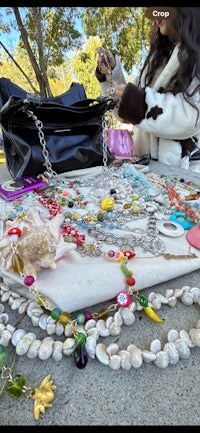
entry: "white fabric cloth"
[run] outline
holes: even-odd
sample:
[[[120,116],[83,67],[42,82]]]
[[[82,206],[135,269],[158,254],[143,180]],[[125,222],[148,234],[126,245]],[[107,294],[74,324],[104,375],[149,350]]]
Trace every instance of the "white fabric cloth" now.
[[[119,291],[123,290],[127,287],[125,283],[125,276],[120,268],[120,264],[106,255],[96,256],[88,256],[82,257],[76,249],[72,249],[62,258],[57,261],[55,269],[45,269],[38,272],[36,283],[38,291],[50,301],[52,306],[57,306],[66,311],[71,312],[88,308],[102,302],[113,299]],[[149,253],[144,253],[140,247],[135,248],[136,256],[128,261],[127,268],[133,271],[133,276],[136,281],[135,290],[141,290],[169,280],[199,269],[200,265],[200,250],[190,246],[186,239],[186,230],[184,234],[178,237],[170,237],[159,233],[158,237],[164,242],[165,248],[164,252],[174,255],[182,255],[182,258],[166,260],[163,256],[153,256]],[[6,271],[3,259],[1,259],[1,268],[0,275],[5,283],[27,298],[31,297],[28,288],[22,284],[22,280],[19,275],[11,271]],[[92,179],[104,174],[104,167],[96,167],[90,169],[66,173],[66,177],[70,179],[76,175],[77,179],[83,178],[87,172],[87,176],[91,177],[91,187],[92,185]],[[143,218],[127,222],[127,226],[129,227],[128,234],[134,233],[134,229],[139,228],[143,228],[147,230],[148,217]],[[111,249],[118,252],[119,248],[116,244],[106,244],[100,247],[105,252]],[[196,253],[197,258],[189,258],[188,253]],[[93,241],[86,233],[86,243]],[[122,236],[125,232],[121,231],[119,234]]]

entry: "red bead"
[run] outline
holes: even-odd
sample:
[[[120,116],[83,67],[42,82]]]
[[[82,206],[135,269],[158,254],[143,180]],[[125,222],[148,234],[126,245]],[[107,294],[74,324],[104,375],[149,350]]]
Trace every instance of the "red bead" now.
[[[20,236],[22,235],[22,230],[17,227],[14,227],[10,229],[9,228],[8,232],[7,232],[9,236],[14,234],[18,234],[16,235]]]
[[[124,256],[128,258],[129,259],[134,258],[132,257],[136,257],[134,256],[137,254],[132,251],[125,251],[124,254]]]
[[[127,285],[130,286],[134,286],[136,282],[136,280],[132,277],[127,277],[126,280]]]

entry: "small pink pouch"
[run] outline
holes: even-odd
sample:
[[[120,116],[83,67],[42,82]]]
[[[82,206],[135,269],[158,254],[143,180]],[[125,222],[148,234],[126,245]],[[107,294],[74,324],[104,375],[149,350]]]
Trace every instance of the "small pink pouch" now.
[[[128,158],[132,157],[132,156],[134,145],[132,136],[128,130],[124,129],[119,129],[110,128],[106,129],[107,139],[107,144],[108,148],[112,155],[116,156],[117,157],[128,157]]]

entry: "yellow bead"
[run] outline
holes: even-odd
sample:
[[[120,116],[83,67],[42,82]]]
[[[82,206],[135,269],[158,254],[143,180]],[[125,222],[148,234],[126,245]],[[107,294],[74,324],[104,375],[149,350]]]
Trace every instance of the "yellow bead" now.
[[[12,266],[15,272],[19,273],[22,272],[24,265],[24,264],[20,256],[16,253],[14,253],[12,257]]]
[[[124,253],[120,251],[118,251],[115,255],[115,259],[118,263],[122,262],[122,261],[124,257]]]
[[[140,212],[140,207],[138,206],[134,206],[131,211],[131,213],[136,214]]]
[[[108,310],[104,309],[103,309],[99,311],[98,315],[98,319],[100,319],[107,318],[108,314]]]
[[[70,320],[70,314],[67,312],[62,312],[58,320],[58,322],[59,322],[64,326],[68,324]]]
[[[104,210],[109,210],[113,209],[115,204],[114,200],[108,197],[106,197],[102,199],[101,202],[101,208]]]

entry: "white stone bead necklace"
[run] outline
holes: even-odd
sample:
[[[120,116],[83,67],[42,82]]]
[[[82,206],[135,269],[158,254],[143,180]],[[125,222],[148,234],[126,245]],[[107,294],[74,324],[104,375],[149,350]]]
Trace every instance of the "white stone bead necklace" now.
[[[45,360],[51,357],[57,362],[61,360],[63,355],[69,356],[74,352],[75,348],[74,329],[78,332],[84,333],[86,337],[85,349],[89,358],[97,360],[104,365],[108,366],[113,370],[137,368],[141,367],[145,363],[152,363],[159,368],[163,369],[169,366],[177,363],[181,359],[188,359],[191,353],[191,349],[195,346],[200,347],[200,318],[194,327],[188,331],[182,330],[178,331],[174,329],[169,330],[167,334],[167,339],[162,348],[161,341],[157,338],[150,342],[149,348],[140,349],[136,345],[131,343],[124,349],[120,347],[115,341],[107,345],[103,342],[98,342],[99,339],[111,336],[116,337],[120,335],[123,325],[130,326],[135,322],[135,313],[143,311],[143,307],[136,301],[131,302],[128,307],[120,307],[116,312],[116,304],[113,304],[106,310],[114,312],[113,316],[109,316],[106,320],[100,319],[96,320],[95,315],[83,325],[76,325],[73,320],[70,324],[64,326],[53,319],[32,299],[28,300],[9,288],[5,283],[1,282],[0,287],[1,304],[0,305],[0,344],[7,347],[10,341],[15,348],[17,355],[26,355],[30,360],[38,356],[41,360]],[[164,304],[174,308],[178,300],[188,306],[193,304],[200,305],[200,288],[187,286],[178,289],[167,289],[165,295],[159,293],[151,292],[148,296],[148,305],[157,311]],[[31,320],[34,327],[38,326],[47,332],[47,337],[42,340],[37,339],[35,333],[31,332],[26,333],[24,329],[9,324],[9,318],[8,314],[4,312],[4,302],[8,302],[8,304],[12,310],[18,310],[19,315],[26,313]],[[54,334],[61,336],[64,334],[67,338],[63,341],[55,340],[50,336]]]

